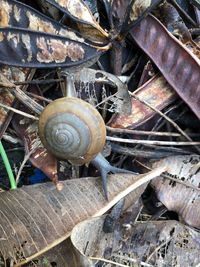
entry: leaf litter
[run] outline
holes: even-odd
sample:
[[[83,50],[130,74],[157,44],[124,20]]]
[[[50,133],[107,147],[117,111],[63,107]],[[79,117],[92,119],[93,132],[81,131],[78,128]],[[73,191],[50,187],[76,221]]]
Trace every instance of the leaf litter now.
[[[18,186],[17,190],[9,190],[9,181],[2,159],[0,182],[2,192],[0,196],[1,207],[0,266],[64,266],[68,267],[139,266],[198,266],[200,262],[199,255],[199,206],[200,162],[199,158],[200,144],[199,123],[200,113],[199,22],[198,1],[171,1],[146,0],[142,1],[76,0],[39,0],[35,2],[8,0],[1,0],[0,11],[0,135]],[[54,100],[71,95],[75,91],[75,96],[93,105],[100,113],[105,123],[107,130],[106,144],[101,152],[111,165],[120,169],[120,173],[108,175],[108,201],[104,197],[98,171],[89,163],[82,166],[74,166],[55,157],[43,146],[38,133],[38,120],[46,105]],[[107,234],[103,229],[110,229]]]

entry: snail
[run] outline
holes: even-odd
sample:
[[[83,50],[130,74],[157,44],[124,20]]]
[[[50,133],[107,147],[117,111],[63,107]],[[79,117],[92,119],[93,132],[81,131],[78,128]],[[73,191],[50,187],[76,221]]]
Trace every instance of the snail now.
[[[70,92],[71,89],[66,91],[68,96],[55,100],[46,106],[40,115],[39,120],[39,135],[42,143],[47,150],[60,160],[67,161],[74,165],[81,165],[92,162],[99,170],[101,174],[103,189],[106,199],[108,198],[107,188],[106,185],[108,172],[126,172],[128,171],[111,166],[107,160],[100,154],[105,144],[106,138],[106,129],[104,121],[99,112],[90,104],[85,101],[74,96],[74,94]],[[67,84],[72,87],[70,79]]]
[[[94,107],[85,101],[78,98],[70,97],[64,97],[51,102],[43,111],[40,116],[39,123],[39,135],[44,147],[61,160],[67,160],[74,165],[82,165],[91,161],[104,147],[106,136],[106,130],[104,122],[101,116]]]

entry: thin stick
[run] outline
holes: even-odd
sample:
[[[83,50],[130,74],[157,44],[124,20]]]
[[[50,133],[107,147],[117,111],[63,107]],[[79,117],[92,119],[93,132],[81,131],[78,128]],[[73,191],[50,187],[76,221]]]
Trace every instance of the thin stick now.
[[[18,172],[16,178],[16,184],[20,183],[19,182],[20,176],[22,171],[24,167],[24,166],[29,159],[30,157],[36,150],[39,146],[40,144],[36,142],[33,147],[29,152],[28,149],[25,149],[26,151],[22,164],[21,164]]]
[[[95,108],[96,108],[106,102],[107,102],[115,96],[117,96],[118,92],[114,93],[114,94],[107,97],[96,105]]]
[[[164,242],[159,245],[149,256],[146,261],[147,262],[149,262],[155,253],[159,251],[161,247],[165,246],[165,244],[166,246],[168,242],[169,243],[172,239],[172,237],[168,239]]]
[[[178,12],[182,14],[180,15],[185,17],[185,20],[186,18],[188,22],[195,27],[198,27],[197,23],[192,19],[180,5],[174,0],[170,0],[170,3],[178,10],[176,11],[180,11]]]
[[[89,257],[90,260],[96,260],[112,264],[118,266],[122,267],[126,267],[128,266],[120,263],[118,263],[110,260],[104,259],[106,258],[93,257]],[[149,264],[144,262],[140,262],[140,263],[142,266],[153,267],[153,266]],[[137,262],[136,260],[132,259],[130,259],[130,261]]]
[[[14,85],[28,85],[26,84],[31,85],[29,84],[33,85],[37,85],[41,84],[39,85],[48,84],[62,82],[65,80],[62,78],[58,79],[54,79],[38,80],[33,80],[21,82],[14,82]]]
[[[0,102],[0,107],[3,107],[4,108],[12,111],[25,117],[35,120],[39,120],[39,118],[24,112],[8,106],[1,103]]]
[[[193,140],[178,126],[174,121],[159,110],[151,105],[147,102],[146,101],[141,99],[133,93],[130,92],[130,93],[134,98],[150,108],[151,109],[153,110],[168,121],[171,125],[179,131],[181,135],[183,135],[188,141],[192,142]]]
[[[107,126],[106,125],[106,129],[111,132],[118,133],[125,133],[130,134],[143,135],[160,136],[180,137],[181,135],[179,133],[165,132],[159,132],[145,131],[137,130],[127,129],[115,128]]]
[[[163,176],[161,177],[171,180],[175,182],[183,185],[194,190],[199,191],[200,191],[200,187],[199,189],[198,187],[194,185],[183,181],[177,178],[174,178],[168,175],[167,172],[165,173],[163,173],[159,176]],[[149,171],[152,171],[152,168],[151,168],[137,160],[135,161],[141,165],[141,166],[145,168]]]
[[[16,184],[18,185],[21,174],[24,167],[24,166],[29,159],[31,155],[33,152],[31,151],[27,154],[25,154],[24,158],[21,164],[16,177]]]
[[[170,146],[189,146],[200,145],[200,142],[183,142],[167,141],[163,141],[149,140],[145,140],[127,139],[114,137],[108,136],[106,136],[106,140],[111,141],[124,143],[137,144],[145,144],[157,145]]]
[[[46,98],[42,96],[40,96],[30,92],[26,92],[26,94],[35,98],[46,102],[49,103],[53,102],[53,100]]]

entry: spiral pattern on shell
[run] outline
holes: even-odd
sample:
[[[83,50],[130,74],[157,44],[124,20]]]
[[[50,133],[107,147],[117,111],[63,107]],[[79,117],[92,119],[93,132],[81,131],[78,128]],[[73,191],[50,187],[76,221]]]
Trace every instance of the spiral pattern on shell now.
[[[48,105],[40,115],[39,124],[39,135],[44,146],[48,150],[59,159],[67,160],[76,165],[80,165],[90,161],[102,150],[105,143],[106,131],[104,122],[101,116],[93,106],[86,102],[80,99],[71,97],[66,97],[54,101]]]

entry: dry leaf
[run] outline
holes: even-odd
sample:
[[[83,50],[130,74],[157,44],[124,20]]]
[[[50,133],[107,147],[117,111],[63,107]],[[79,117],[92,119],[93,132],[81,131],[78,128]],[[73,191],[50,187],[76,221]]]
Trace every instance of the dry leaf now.
[[[166,168],[158,168],[153,171],[143,175],[119,174],[109,176],[108,183],[108,191],[109,201],[105,200],[100,181],[99,179],[91,178],[86,178],[64,181],[62,190],[58,191],[52,183],[40,184],[23,187],[19,189],[1,193],[0,196],[0,205],[2,215],[0,219],[0,223],[2,231],[0,242],[0,256],[4,259],[11,259],[17,264],[14,266],[18,266],[23,262],[27,262],[50,249],[63,241],[70,235],[71,231],[76,224],[88,218],[101,215],[107,211],[123,197],[127,195],[132,191],[138,196],[138,190],[140,195],[145,188],[148,181],[161,174]],[[134,196],[130,194],[131,200]],[[140,187],[142,185],[142,192]]]
[[[199,187],[200,183],[200,170],[199,166],[200,160],[200,155],[186,155],[184,156],[175,156],[166,158],[154,164],[154,168],[157,166],[165,166],[167,169],[167,175],[180,181],[185,183],[185,185],[169,179],[160,177],[152,181],[151,184],[155,191],[159,200],[166,206],[169,210],[177,212],[181,219],[182,220],[189,225],[195,227],[200,228],[200,191]]]
[[[116,265],[119,266],[146,266],[150,267],[159,266],[157,267],[169,266],[196,267],[200,260],[200,256],[199,252],[200,246],[199,241],[200,233],[175,221],[142,222],[137,222],[130,228],[126,228],[122,226],[117,229],[115,233],[107,234],[102,231],[105,216],[91,219],[82,222],[73,228],[71,239],[79,257],[80,264],[79,267],[93,267],[96,262],[104,262],[104,260],[100,261],[100,259],[104,259],[123,265]],[[105,267],[116,266],[104,263]]]

